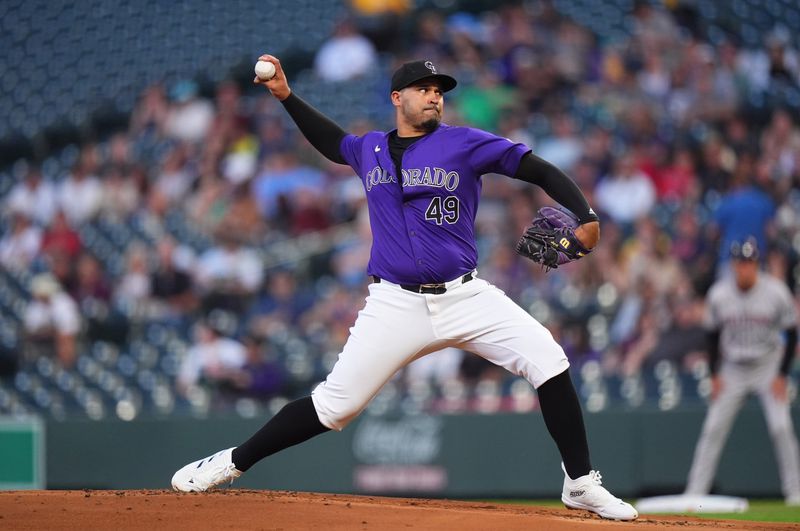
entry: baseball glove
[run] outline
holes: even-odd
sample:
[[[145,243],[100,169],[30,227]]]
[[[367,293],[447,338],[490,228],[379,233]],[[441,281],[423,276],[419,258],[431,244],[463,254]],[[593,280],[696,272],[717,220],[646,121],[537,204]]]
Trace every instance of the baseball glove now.
[[[575,215],[568,211],[548,206],[541,208],[518,242],[516,248],[517,253],[528,258],[541,265],[547,270],[556,268],[560,265],[574,261],[581,258],[592,251],[584,247],[574,234],[574,229],[578,227],[579,221]]]

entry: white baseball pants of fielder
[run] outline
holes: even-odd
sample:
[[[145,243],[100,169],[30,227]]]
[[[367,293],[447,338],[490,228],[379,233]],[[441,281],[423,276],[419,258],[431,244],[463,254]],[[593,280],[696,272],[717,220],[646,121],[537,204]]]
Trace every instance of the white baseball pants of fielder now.
[[[686,494],[703,495],[709,493],[722,451],[736,417],[748,395],[752,392],[758,396],[765,415],[769,433],[774,446],[784,497],[788,499],[800,499],[800,458],[797,439],[795,435],[788,401],[778,401],[771,391],[771,385],[778,372],[781,354],[775,355],[754,365],[735,364],[724,360],[720,372],[722,388],[716,400],[712,402],[703,425],[690,471],[686,490]]]
[[[365,306],[359,313],[350,335],[331,372],[324,381],[313,390],[312,399],[321,423],[328,428],[340,431],[361,412],[380,389],[398,370],[418,358],[446,347],[457,347],[474,353],[525,378],[536,388],[569,367],[566,355],[547,329],[505,295],[501,290],[482,279],[475,278],[463,284],[460,279],[447,283],[447,291],[442,294],[421,294],[408,291],[386,281],[370,284]]]

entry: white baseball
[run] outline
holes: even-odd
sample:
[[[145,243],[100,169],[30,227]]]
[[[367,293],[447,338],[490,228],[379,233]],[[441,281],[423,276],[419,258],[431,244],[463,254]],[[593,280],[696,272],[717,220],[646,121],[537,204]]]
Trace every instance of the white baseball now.
[[[260,80],[266,81],[270,79],[275,75],[276,71],[274,64],[268,61],[258,61],[255,66],[255,73]]]

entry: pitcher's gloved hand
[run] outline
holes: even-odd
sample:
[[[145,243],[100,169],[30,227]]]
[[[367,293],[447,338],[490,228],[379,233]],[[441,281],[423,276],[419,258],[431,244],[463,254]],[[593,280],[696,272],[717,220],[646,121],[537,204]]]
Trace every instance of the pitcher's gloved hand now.
[[[574,230],[579,226],[579,219],[569,211],[547,206],[539,209],[535,218],[517,243],[516,252],[542,265],[547,270],[556,268],[560,265],[577,260],[592,251],[584,247],[574,234]]]

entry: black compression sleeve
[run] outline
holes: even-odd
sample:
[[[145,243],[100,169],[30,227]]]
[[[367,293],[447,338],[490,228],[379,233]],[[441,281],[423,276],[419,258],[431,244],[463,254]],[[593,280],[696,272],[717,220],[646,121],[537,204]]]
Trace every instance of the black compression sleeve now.
[[[585,197],[577,185],[562,171],[552,164],[531,153],[527,153],[521,160],[517,171],[513,177],[540,186],[549,196],[575,214],[581,223],[585,223],[598,220],[598,217],[590,207]]]
[[[292,119],[306,138],[321,154],[331,161],[341,164],[347,164],[340,151],[340,143],[347,133],[333,121],[292,92],[282,103]]]
[[[798,339],[798,331],[796,327],[786,330],[786,341],[784,354],[780,368],[780,373],[785,376],[787,375],[791,367],[792,362],[793,362]]]
[[[709,356],[709,368],[712,375],[714,375],[718,372],[720,357],[720,330],[714,330],[708,332],[706,336],[707,344],[707,348]]]
[[[592,469],[587,439],[579,400],[568,371],[567,369],[560,374],[548,380],[537,389],[541,411],[547,428],[558,448],[567,473],[571,479],[575,479],[589,473]]]
[[[277,452],[305,441],[319,434],[329,431],[327,427],[321,424],[310,396],[293,401],[286,405],[257,432],[248,440],[233,450],[232,460],[237,469],[244,472],[262,459]]]

